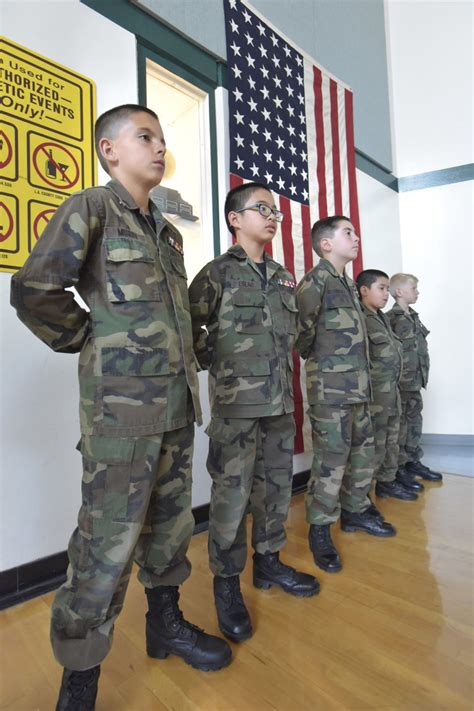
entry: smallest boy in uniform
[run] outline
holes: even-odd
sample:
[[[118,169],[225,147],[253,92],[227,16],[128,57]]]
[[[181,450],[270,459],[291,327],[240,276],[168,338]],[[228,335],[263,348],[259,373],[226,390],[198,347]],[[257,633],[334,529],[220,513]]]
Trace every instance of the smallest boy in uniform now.
[[[338,572],[343,566],[330,534],[330,525],[341,518],[341,529],[350,532],[360,530],[375,536],[396,536],[396,529],[382,517],[368,497],[373,475],[374,457],[374,440],[368,404],[371,396],[367,338],[364,320],[355,285],[345,272],[345,266],[356,258],[359,248],[359,239],[350,220],[344,216],[332,216],[315,222],[311,233],[313,248],[321,261],[303,277],[296,291],[299,318],[296,348],[306,361],[305,366],[310,419],[313,433],[313,459],[306,497],[306,515],[310,525],[309,543],[316,565],[328,572]]]
[[[293,467],[294,409],[292,386],[293,352],[296,328],[295,282],[292,274],[265,253],[264,248],[273,238],[282,215],[275,207],[273,195],[264,184],[248,183],[232,189],[227,196],[224,209],[227,226],[237,241],[227,252],[207,264],[195,278],[189,288],[195,351],[201,367],[209,369],[209,389],[211,409],[211,422],[207,430],[210,440],[207,464],[212,481],[209,521],[209,559],[214,578],[214,591],[219,627],[226,636],[235,641],[247,640],[252,634],[251,620],[241,594],[239,577],[245,565],[247,553],[245,515],[249,509],[253,516],[252,543],[254,550],[253,582],[256,587],[265,589],[275,585],[295,596],[311,596],[319,592],[319,584],[313,576],[299,572],[279,561],[279,552],[286,540],[284,525],[290,502]]]
[[[393,331],[403,343],[403,370],[400,384],[402,409],[399,443],[399,471],[397,476],[401,482],[418,490],[424,487],[414,479],[415,475],[430,481],[438,481],[442,479],[442,475],[431,470],[421,462],[423,451],[420,445],[422,430],[422,411],[423,405],[421,389],[427,387],[430,363],[428,351],[427,336],[429,332],[421,322],[417,313],[410,305],[416,303],[419,294],[417,286],[418,278],[410,274],[397,273],[390,279],[390,292],[396,303],[387,314]]]
[[[400,340],[393,334],[388,318],[381,310],[387,303],[389,296],[389,276],[381,270],[369,269],[360,272],[356,280],[365,320],[369,343],[369,352],[372,389],[372,400],[370,404],[370,413],[374,432],[375,452],[374,478],[376,495],[383,498],[391,497],[403,500],[414,500],[418,498],[416,493],[405,488],[396,478],[398,466],[399,435],[401,408],[399,385],[402,369],[402,346]]]

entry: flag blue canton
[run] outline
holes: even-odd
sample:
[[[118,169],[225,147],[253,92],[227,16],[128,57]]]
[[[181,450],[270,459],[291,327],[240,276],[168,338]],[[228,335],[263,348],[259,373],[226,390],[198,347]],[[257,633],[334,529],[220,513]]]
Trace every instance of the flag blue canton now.
[[[304,67],[303,56],[287,43],[239,0],[225,0],[228,71],[232,76],[232,87],[229,96],[230,172],[245,179],[264,182],[275,192],[297,202],[309,205],[309,196],[304,84]]]

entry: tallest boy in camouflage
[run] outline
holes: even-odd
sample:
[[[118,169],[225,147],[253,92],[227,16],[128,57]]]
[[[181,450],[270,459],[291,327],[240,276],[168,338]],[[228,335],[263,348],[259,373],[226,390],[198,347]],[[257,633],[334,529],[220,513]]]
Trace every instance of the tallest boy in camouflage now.
[[[225,641],[208,635],[184,620],[178,606],[178,587],[191,573],[186,554],[194,524],[191,507],[191,467],[195,419],[201,421],[197,375],[192,352],[192,335],[181,236],[148,199],[149,190],[162,180],[166,147],[157,114],[144,107],[126,104],[104,113],[96,122],[96,149],[103,168],[114,178],[104,187],[92,188],[76,194],[59,207],[23,268],[12,278],[12,303],[22,321],[45,343],[59,353],[80,353],[79,364],[81,439],[79,447],[83,458],[83,502],[68,551],[70,563],[66,582],[57,593],[52,610],[51,640],[56,658],[65,669],[57,710],[89,711],[94,708],[100,664],[110,650],[115,620],[121,611],[134,557],[148,598],[146,633],[148,655],[160,659],[174,653],[201,670],[217,669],[231,662],[231,650]],[[84,311],[67,288],[74,285],[91,311]]]

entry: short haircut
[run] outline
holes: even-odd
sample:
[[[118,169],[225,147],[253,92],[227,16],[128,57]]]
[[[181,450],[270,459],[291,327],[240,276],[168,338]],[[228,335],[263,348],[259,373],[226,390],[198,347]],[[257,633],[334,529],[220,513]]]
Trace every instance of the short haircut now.
[[[234,229],[229,223],[228,216],[231,211],[236,211],[244,207],[251,195],[259,189],[264,189],[270,193],[272,192],[268,186],[262,183],[254,182],[250,182],[237,186],[229,191],[226,198],[224,208],[224,213],[227,226],[232,235],[236,235]]]
[[[395,273],[390,279],[390,283],[389,290],[392,297],[395,298],[396,294],[396,289],[403,287],[408,281],[413,281],[416,285],[418,282],[418,278],[412,274],[406,273]]]
[[[311,237],[313,248],[317,255],[322,258],[323,254],[320,247],[321,240],[327,238],[331,238],[335,230],[340,222],[345,220],[346,221],[351,222],[350,218],[342,215],[337,215],[328,217],[315,222],[311,231]]]
[[[360,272],[356,279],[356,283],[359,294],[362,286],[370,288],[379,278],[384,278],[389,279],[388,274],[380,270],[374,269],[368,269]]]
[[[96,121],[95,126],[95,148],[101,167],[109,174],[109,168],[107,162],[102,155],[99,146],[100,140],[105,137],[110,139],[114,139],[124,124],[133,114],[140,113],[146,113],[158,120],[157,114],[147,107],[135,104],[125,104],[113,108],[100,115]]]

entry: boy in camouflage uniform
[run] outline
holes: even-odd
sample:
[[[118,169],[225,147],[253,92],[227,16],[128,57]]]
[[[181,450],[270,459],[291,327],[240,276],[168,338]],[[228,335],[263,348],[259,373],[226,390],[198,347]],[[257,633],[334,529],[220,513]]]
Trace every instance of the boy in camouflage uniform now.
[[[283,267],[265,254],[264,248],[273,238],[282,215],[275,207],[272,193],[261,183],[249,183],[230,190],[225,203],[226,222],[237,241],[228,251],[205,266],[193,281],[189,289],[195,351],[201,367],[209,370],[209,388],[212,419],[207,430],[210,440],[207,466],[213,481],[209,517],[209,550],[210,568],[214,575],[214,592],[219,625],[222,632],[233,641],[248,639],[252,633],[251,621],[240,590],[239,576],[245,565],[247,552],[245,514],[249,508],[253,515],[252,544],[254,548],[253,582],[259,589],[277,585],[290,594],[304,596],[317,594],[319,586],[314,577],[296,571],[279,561],[279,552],[286,540],[284,524],[287,517],[291,494],[294,429],[292,379],[296,314],[294,277]]]
[[[429,332],[421,322],[417,313],[410,305],[416,303],[419,294],[417,286],[419,280],[411,274],[397,273],[390,279],[390,292],[396,303],[387,314],[393,331],[403,343],[403,371],[400,384],[402,409],[399,442],[399,470],[397,476],[404,485],[419,491],[423,486],[415,480],[415,475],[429,481],[438,481],[442,479],[442,474],[431,470],[421,462],[423,451],[420,445],[422,430],[422,411],[423,405],[421,389],[427,387],[430,365],[427,340]]]
[[[345,265],[358,255],[359,239],[349,219],[343,216],[332,216],[316,222],[312,229],[313,248],[321,260],[301,281],[296,293],[299,316],[296,348],[305,360],[309,414],[312,426],[314,454],[306,498],[307,519],[310,525],[309,543],[316,565],[328,572],[338,572],[343,566],[331,538],[329,526],[341,517],[341,529],[345,531],[361,530],[376,536],[392,536],[396,534],[394,527],[385,521],[368,497],[374,468],[374,441],[369,411],[370,385],[367,338],[363,315],[355,286],[345,273]]]
[[[402,368],[402,348],[400,340],[393,334],[388,318],[381,310],[387,303],[389,296],[389,276],[382,271],[374,269],[361,271],[357,277],[356,282],[362,306],[368,336],[372,393],[372,400],[370,404],[370,413],[374,434],[375,452],[374,469],[375,491],[376,495],[383,498],[391,497],[402,500],[417,500],[417,494],[406,489],[396,478],[398,466],[398,443],[401,409],[399,386]]]
[[[148,655],[159,659],[175,654],[199,669],[217,669],[231,662],[231,651],[226,641],[207,635],[184,620],[178,606],[178,587],[191,573],[186,553],[194,527],[191,506],[191,467],[195,419],[201,422],[197,374],[192,352],[192,334],[181,236],[148,199],[149,190],[160,182],[164,171],[166,146],[157,114],[144,107],[127,104],[104,113],[96,122],[96,147],[100,162],[113,179],[104,187],[89,188],[69,198],[59,207],[22,269],[12,279],[12,303],[22,321],[51,348],[62,353],[79,353],[80,413],[82,439],[79,446],[83,459],[83,502],[68,550],[70,563],[66,583],[59,589],[52,607],[51,641],[56,658],[65,667],[57,710],[87,711],[94,708],[101,663],[110,649],[115,621],[121,610],[134,558],[149,601],[146,629]],[[82,309],[67,288],[73,285],[91,310]]]

